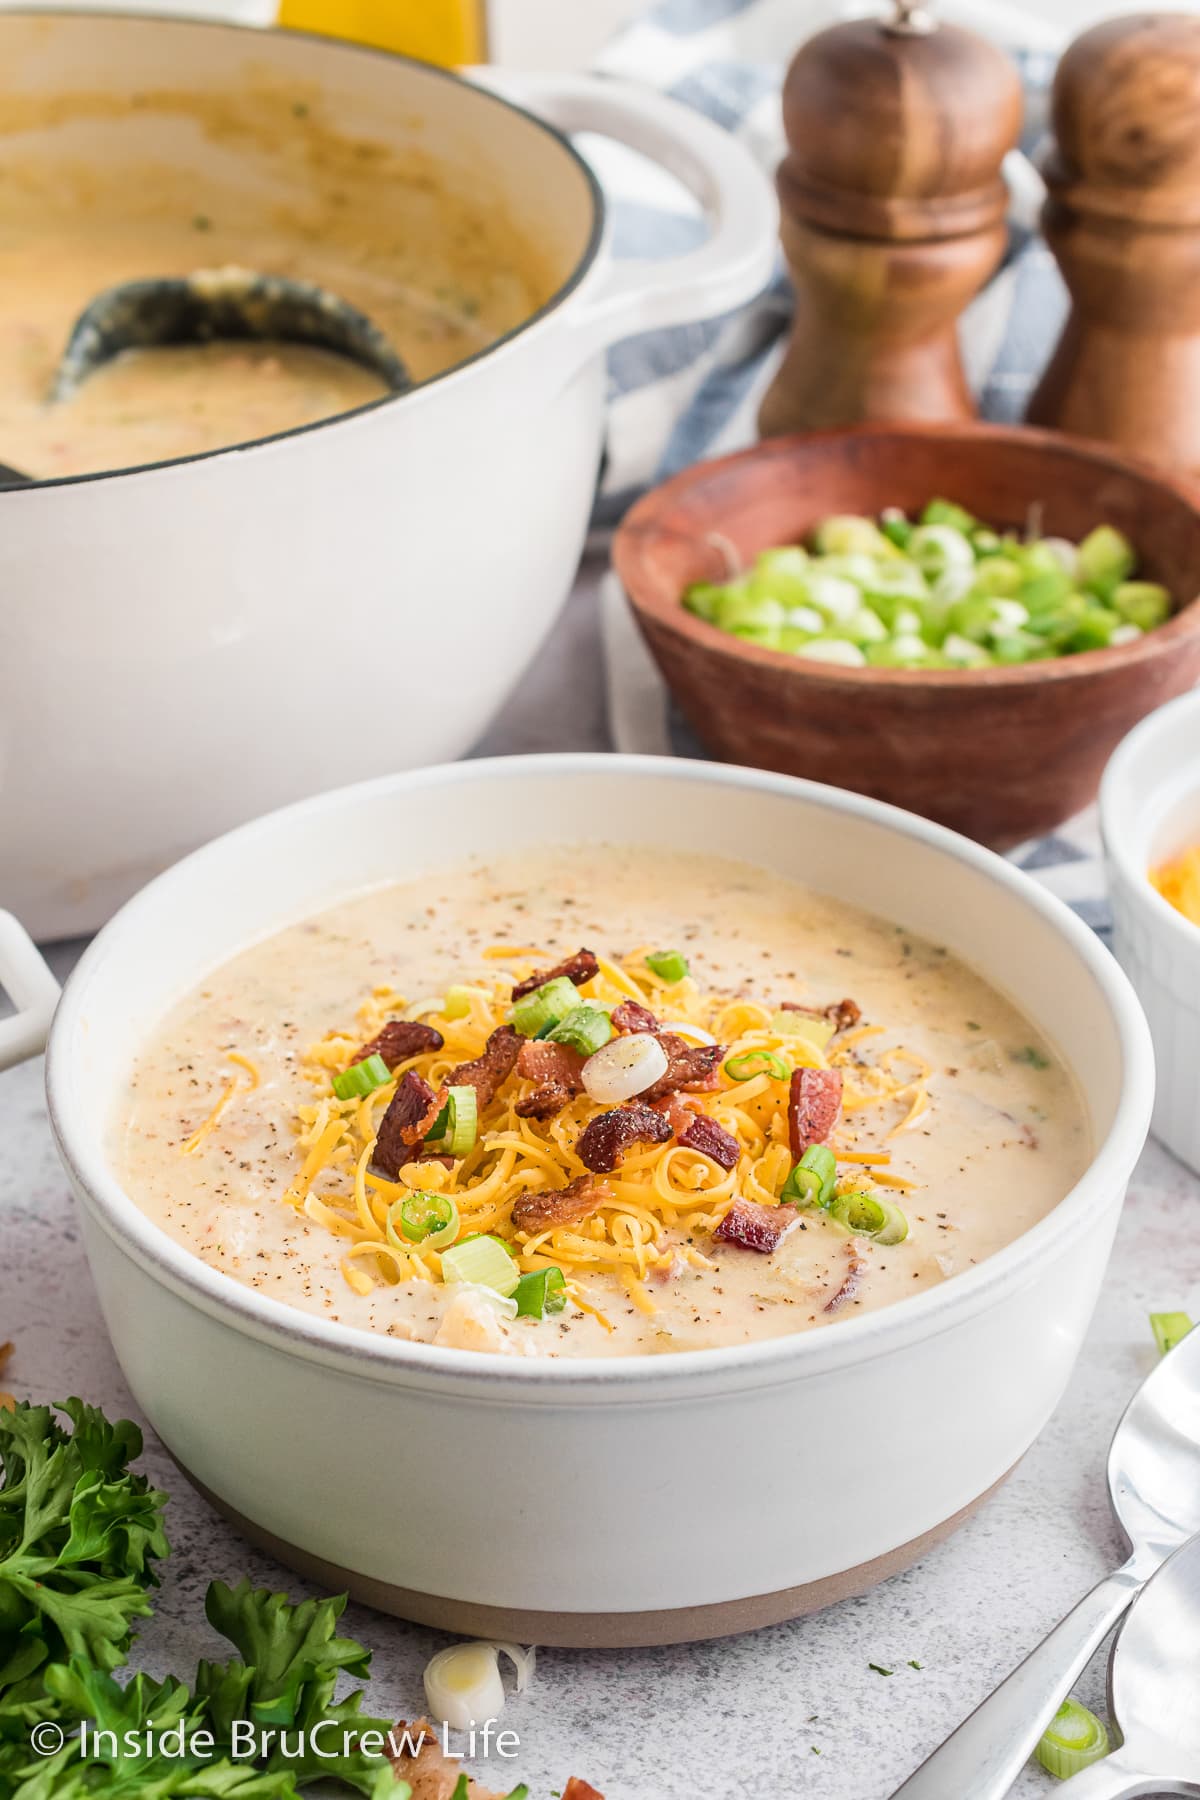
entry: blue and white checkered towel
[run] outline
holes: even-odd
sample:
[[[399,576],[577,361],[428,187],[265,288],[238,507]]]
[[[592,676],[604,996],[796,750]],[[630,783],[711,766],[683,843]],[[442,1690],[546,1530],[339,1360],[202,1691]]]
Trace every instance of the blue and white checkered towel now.
[[[639,491],[697,460],[753,442],[758,404],[777,363],[790,313],[790,294],[782,261],[775,279],[759,301],[724,320],[641,336],[615,349],[610,360],[611,406],[605,473],[593,524],[600,544]],[[961,322],[964,360],[985,417],[1018,418],[1064,321],[1067,300],[1056,266],[1035,231],[1042,187],[1032,164],[1045,133],[1048,91],[1063,34],[1044,18],[988,0],[946,0],[939,14],[1002,42],[1019,64],[1026,92],[1026,124],[1020,151],[1009,160],[1011,243],[1004,265]],[[664,0],[610,44],[597,66],[616,77],[653,84],[715,119],[742,139],[768,171],[784,153],[779,94],[784,68],[800,42],[817,29],[867,9],[835,0]],[[610,732],[617,749],[683,755],[705,754],[672,707],[613,576],[602,589]],[[628,164],[597,149],[607,187],[615,193],[615,248],[619,256],[657,255],[691,247],[704,232],[698,216],[681,209],[669,191],[632,173]],[[1103,933],[1109,925],[1094,815],[1090,811],[1050,838],[1013,853],[1015,859]]]

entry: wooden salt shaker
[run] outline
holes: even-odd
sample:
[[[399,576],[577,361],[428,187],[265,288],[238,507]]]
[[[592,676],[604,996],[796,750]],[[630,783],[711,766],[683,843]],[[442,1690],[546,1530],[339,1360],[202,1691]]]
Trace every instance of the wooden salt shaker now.
[[[893,18],[841,23],[810,38],[793,60],[782,93],[788,152],[778,171],[783,247],[793,275],[796,304],[790,344],[759,414],[764,436],[876,420],[969,418],[974,414],[956,339],[958,315],[995,269],[1005,250],[1007,193],[999,167],[1020,132],[1022,105],[1018,72],[1004,52],[971,32],[934,21],[907,0],[898,0]]]
[[[1044,172],[1049,186],[1042,225],[1072,294],[1073,308],[1062,337],[1028,409],[1030,421],[1113,442],[1177,470],[1200,469],[1200,16],[1178,14],[1148,14],[1113,19],[1082,34],[1065,53],[1057,74],[1051,107],[1057,145]]]

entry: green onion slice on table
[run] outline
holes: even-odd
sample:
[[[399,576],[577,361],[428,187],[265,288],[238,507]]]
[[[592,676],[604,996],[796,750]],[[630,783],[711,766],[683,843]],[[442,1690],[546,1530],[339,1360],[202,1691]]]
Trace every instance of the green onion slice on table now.
[[[341,1100],[366,1097],[391,1079],[391,1073],[384,1059],[376,1053],[336,1074],[332,1079],[333,1093]]]
[[[1150,1323],[1160,1354],[1165,1356],[1193,1330],[1193,1322],[1187,1314],[1182,1312],[1161,1312],[1149,1314]]]
[[[761,1074],[766,1074],[776,1081],[788,1081],[792,1072],[786,1062],[775,1052],[764,1049],[748,1049],[726,1060],[724,1064],[724,1071],[731,1080],[741,1082],[748,1081]]]
[[[1065,1780],[1087,1768],[1108,1754],[1110,1747],[1108,1732],[1103,1722],[1092,1712],[1073,1699],[1068,1699],[1063,1704],[1037,1746],[1035,1754],[1038,1762],[1052,1775],[1061,1780]]]
[[[391,1204],[387,1217],[387,1233],[389,1240],[402,1249],[416,1244],[428,1249],[440,1249],[453,1243],[459,1228],[459,1216],[456,1204],[452,1197],[431,1191],[418,1190]]]

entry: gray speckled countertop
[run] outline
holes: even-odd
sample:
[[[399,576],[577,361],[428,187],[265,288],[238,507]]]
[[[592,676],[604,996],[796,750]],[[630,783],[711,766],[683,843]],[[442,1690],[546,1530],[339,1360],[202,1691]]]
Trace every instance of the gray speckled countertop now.
[[[1200,1200],[1200,1184],[1152,1144],[1136,1173],[1106,1289],[1077,1374],[1059,1413],[1007,1485],[956,1537],[903,1577],[815,1618],[718,1643],[630,1653],[542,1652],[533,1688],[510,1702],[503,1719],[521,1736],[517,1761],[475,1771],[503,1789],[523,1777],[543,1800],[573,1772],[588,1776],[611,1800],[744,1800],[801,1795],[827,1800],[885,1800],[899,1780],[1121,1554],[1104,1495],[1103,1464],[1107,1440],[1121,1408],[1154,1359],[1145,1316],[1150,1309],[1184,1306],[1200,1279],[1200,1234],[1186,1227]],[[71,1200],[51,1143],[38,1062],[0,1078],[0,1334],[17,1345],[4,1384],[38,1399],[79,1393],[114,1413],[138,1415],[112,1354],[81,1247]],[[184,1674],[215,1645],[202,1613],[208,1580],[242,1575],[299,1595],[307,1585],[252,1550],[188,1489],[150,1433],[146,1467],[173,1496],[167,1522],[174,1549],[141,1654],[147,1668]],[[347,1613],[346,1626],[376,1651],[370,1708],[383,1716],[411,1715],[422,1706],[421,1670],[442,1637],[356,1607]],[[1103,1660],[1098,1659],[1079,1691],[1092,1705],[1102,1706]],[[1028,1799],[1055,1785],[1032,1768],[1013,1792]],[[871,1662],[896,1669],[890,1679],[870,1671]]]

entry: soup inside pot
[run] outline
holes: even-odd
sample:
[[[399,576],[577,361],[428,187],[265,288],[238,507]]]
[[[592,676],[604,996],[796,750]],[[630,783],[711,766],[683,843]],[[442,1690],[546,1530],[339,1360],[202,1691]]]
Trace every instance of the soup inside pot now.
[[[255,945],[218,970],[167,1017],[138,1060],[113,1125],[112,1158],[129,1194],[169,1235],[237,1282],[325,1318],[396,1337],[525,1356],[603,1355],[722,1347],[831,1325],[950,1281],[1028,1230],[1068,1192],[1090,1156],[1084,1108],[1054,1050],[1004,996],[937,944],[754,867],[692,855],[594,847],[546,849],[370,892]]]
[[[385,394],[381,381],[345,357],[292,345],[228,343],[127,352],[85,381],[73,399],[50,405],[48,391],[72,324],[89,300],[116,283],[233,265],[315,282],[359,308],[385,333],[419,383],[479,351],[527,319],[556,287],[559,273],[512,222],[502,201],[416,146],[401,148],[359,135],[313,84],[258,75],[237,93],[153,89],[123,96],[81,90],[39,99],[0,94],[0,243],[6,274],[0,297],[0,459],[41,478],[131,467],[243,443],[353,409]]]

